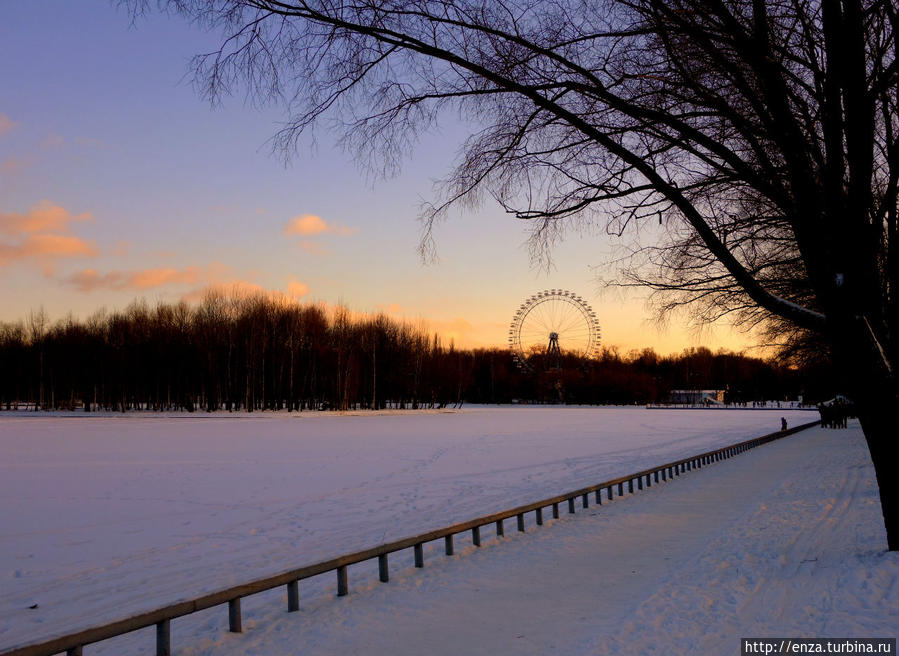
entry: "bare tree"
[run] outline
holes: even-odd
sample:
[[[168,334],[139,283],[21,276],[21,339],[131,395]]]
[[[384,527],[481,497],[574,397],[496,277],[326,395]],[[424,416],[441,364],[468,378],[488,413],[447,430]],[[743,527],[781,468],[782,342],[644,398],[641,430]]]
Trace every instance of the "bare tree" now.
[[[888,470],[888,453],[897,431],[896,337],[899,260],[889,246],[896,233],[899,166],[899,20],[894,0],[499,0],[389,0],[369,3],[332,0],[159,0],[162,6],[224,33],[221,49],[196,58],[196,79],[204,95],[213,100],[242,86],[254,100],[284,102],[290,119],[276,140],[289,151],[300,133],[324,115],[342,130],[343,142],[390,173],[446,108],[454,108],[479,125],[463,145],[458,165],[446,179],[437,201],[426,209],[424,249],[430,247],[429,229],[451,206],[492,197],[514,216],[533,221],[535,250],[550,244],[567,225],[595,222],[618,234],[649,220],[659,240],[639,255],[621,279],[664,291],[663,305],[688,303],[705,319],[727,315],[751,324],[772,321],[823,337],[858,409],[877,474],[890,549],[899,549],[899,486]],[[135,11],[145,9],[150,0],[125,0]]]
[[[45,370],[44,361],[44,341],[48,325],[47,315],[42,307],[36,312],[30,312],[28,318],[28,324],[29,336],[32,343],[36,345],[38,354],[38,369],[39,393],[37,401],[35,405],[35,410],[45,407],[45,395],[44,374]]]

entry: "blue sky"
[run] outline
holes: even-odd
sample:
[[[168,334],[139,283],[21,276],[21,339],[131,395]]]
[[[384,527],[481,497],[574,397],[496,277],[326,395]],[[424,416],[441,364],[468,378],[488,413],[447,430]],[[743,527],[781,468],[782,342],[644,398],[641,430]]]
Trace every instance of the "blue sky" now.
[[[545,288],[568,288],[587,298],[599,316],[604,342],[626,350],[650,345],[665,353],[699,343],[741,349],[750,339],[723,326],[697,335],[681,316],[673,318],[666,332],[656,330],[640,296],[601,295],[593,267],[606,263],[616,243],[602,234],[572,235],[553,250],[554,265],[548,272],[529,260],[527,227],[489,203],[475,212],[454,214],[435,231],[439,260],[426,266],[419,257],[418,204],[433,197],[433,181],[448,173],[464,128],[450,120],[440,132],[425,136],[396,179],[370,179],[322,127],[300,147],[287,166],[268,143],[285,117],[278,107],[257,108],[246,102],[241,92],[212,109],[189,84],[189,57],[214,48],[219,39],[178,19],[154,14],[132,24],[128,15],[104,0],[0,0],[0,321],[14,321],[41,307],[55,320],[71,312],[82,319],[99,308],[122,308],[137,297],[153,302],[198,298],[209,285],[281,292],[299,300],[343,303],[360,312],[381,310],[429,325],[465,346],[504,345],[511,316],[524,298]]]

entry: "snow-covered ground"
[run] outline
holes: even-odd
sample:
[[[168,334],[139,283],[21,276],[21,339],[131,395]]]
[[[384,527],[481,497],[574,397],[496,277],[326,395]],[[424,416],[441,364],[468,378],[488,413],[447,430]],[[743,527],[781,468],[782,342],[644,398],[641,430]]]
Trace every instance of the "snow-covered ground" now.
[[[264,415],[252,417],[0,417],[0,581],[0,648],[94,624],[277,571],[532,500],[777,429],[780,421],[769,413],[557,408],[513,408],[380,416]],[[335,600],[333,574],[302,583],[302,613],[285,615],[282,590],[244,600],[245,634],[227,635],[225,609],[214,609],[172,623],[175,654],[420,653],[456,653],[460,644],[474,653],[690,653],[723,642],[711,652],[735,653],[740,635],[820,635],[886,635],[896,623],[898,560],[885,553],[870,466],[858,431],[815,431],[772,445],[593,511],[563,518],[525,537],[508,530],[506,538],[446,559],[435,545],[426,549],[426,570],[414,570],[394,555],[390,584],[379,584],[374,562],[350,567],[351,596]],[[90,648],[96,654],[146,653],[154,643],[151,629]],[[791,425],[812,419],[810,412],[783,412]]]

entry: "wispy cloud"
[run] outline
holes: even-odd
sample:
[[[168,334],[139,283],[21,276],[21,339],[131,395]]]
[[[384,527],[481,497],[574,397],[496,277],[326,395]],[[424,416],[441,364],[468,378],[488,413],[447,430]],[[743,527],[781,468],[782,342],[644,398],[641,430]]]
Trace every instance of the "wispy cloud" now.
[[[64,284],[74,287],[83,292],[91,292],[99,290],[126,291],[138,292],[165,287],[198,285],[204,287],[209,285],[230,283],[234,279],[230,268],[219,262],[213,262],[204,266],[166,267],[155,267],[138,269],[102,271],[92,268],[82,269],[59,280]]]
[[[43,259],[51,259],[71,257],[95,257],[100,253],[94,244],[77,237],[69,235],[39,234],[40,235],[30,235],[20,242],[12,244],[0,241],[0,265],[16,260],[21,260],[30,258]]]
[[[336,221],[329,223],[319,216],[311,214],[305,214],[294,217],[289,220],[284,229],[284,234],[288,235],[311,236],[315,236],[327,234],[333,234],[343,236],[350,236],[357,233],[359,229],[341,225]]]
[[[45,149],[50,149],[59,148],[65,145],[66,143],[65,139],[61,135],[54,133],[49,133],[41,142],[41,147]]]
[[[0,136],[14,129],[17,124],[18,123],[11,120],[8,116],[4,114],[0,114]]]
[[[68,231],[72,223],[91,221],[93,216],[89,213],[73,214],[64,208],[55,204],[48,200],[43,200],[33,206],[25,213],[0,213],[0,234],[11,237],[51,231],[58,232]]]
[[[82,137],[76,136],[71,140],[77,145],[96,149],[105,150],[109,149],[110,145],[101,140],[90,137]]]
[[[507,328],[507,324],[481,321],[473,322],[466,318],[460,317],[444,318],[424,317],[420,315],[416,318],[412,318],[410,309],[397,303],[376,304],[377,310],[382,311],[396,320],[410,322],[420,329],[430,333],[437,332],[446,346],[452,341],[457,347],[471,348],[490,347],[502,342]]]
[[[287,303],[296,303],[309,292],[308,286],[292,277],[287,286],[287,291],[267,288],[257,283],[245,280],[234,279],[224,282],[209,284],[189,291],[182,295],[181,299],[187,302],[200,302],[210,294],[220,295],[228,298],[237,299],[257,297],[263,297]]]
[[[182,269],[176,268],[154,268],[128,271],[118,270],[109,271],[104,273],[92,268],[84,269],[74,273],[62,279],[64,283],[70,285],[83,292],[90,292],[98,290],[131,291],[141,291],[171,285],[193,285],[199,281],[203,272],[197,267],[190,266]]]
[[[24,169],[28,164],[27,160],[18,159],[11,157],[9,157],[0,162],[0,174],[9,174]]]
[[[306,252],[316,255],[325,255],[330,253],[330,250],[324,245],[314,241],[305,239],[298,243],[299,247]]]
[[[182,300],[189,302],[200,302],[210,293],[239,298],[259,295],[280,297],[290,300],[297,300],[310,292],[308,286],[291,276],[285,291],[269,289],[253,281],[236,276],[229,267],[219,262],[213,262],[205,266],[161,267],[141,269],[100,271],[94,268],[86,268],[59,279],[61,283],[85,293],[104,291],[142,292],[167,288],[189,288],[179,295]]]
[[[309,293],[309,287],[292,276],[287,286],[287,295],[295,298],[301,298]]]
[[[94,257],[100,253],[94,243],[70,234],[70,228],[73,223],[83,222],[92,220],[90,213],[74,214],[62,207],[45,200],[33,206],[25,213],[0,213],[0,266],[19,260],[39,260],[46,268],[49,262],[57,258]]]
[[[245,298],[257,296],[270,296],[272,292],[259,284],[246,280],[232,279],[226,282],[214,282],[197,287],[186,292],[180,296],[180,300],[190,303],[200,302],[209,295],[213,294],[231,298]],[[283,295],[283,291],[278,293]]]
[[[405,312],[404,308],[400,304],[394,303],[388,304],[380,304],[376,305],[377,309],[391,315],[401,315]]]

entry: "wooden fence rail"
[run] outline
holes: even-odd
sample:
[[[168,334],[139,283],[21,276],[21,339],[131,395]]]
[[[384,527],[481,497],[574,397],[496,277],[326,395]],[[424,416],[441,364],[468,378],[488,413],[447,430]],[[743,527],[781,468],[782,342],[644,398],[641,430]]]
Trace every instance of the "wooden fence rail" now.
[[[347,566],[377,558],[380,581],[389,581],[388,555],[409,548],[413,549],[415,567],[424,567],[423,543],[444,539],[446,556],[454,554],[454,536],[471,531],[472,545],[481,546],[480,528],[495,524],[496,536],[504,536],[504,520],[516,518],[518,532],[525,532],[525,514],[534,512],[537,525],[543,525],[543,509],[552,508],[552,518],[559,518],[559,504],[567,504],[567,512],[574,515],[577,498],[581,500],[582,508],[588,508],[593,493],[595,503],[601,505],[603,490],[608,500],[625,495],[624,484],[628,486],[628,494],[633,493],[635,481],[638,490],[678,477],[683,474],[816,425],[821,422],[815,420],[784,431],[780,431],[620,477],[532,503],[340,556],[294,569],[98,626],[29,644],[5,648],[0,656],[52,656],[63,653],[69,656],[82,656],[83,646],[152,626],[156,627],[156,656],[170,656],[170,621],[214,606],[228,604],[229,631],[241,632],[241,598],[282,586],[287,588],[287,612],[299,611],[298,581],[332,571],[336,572],[338,597],[348,594]]]

